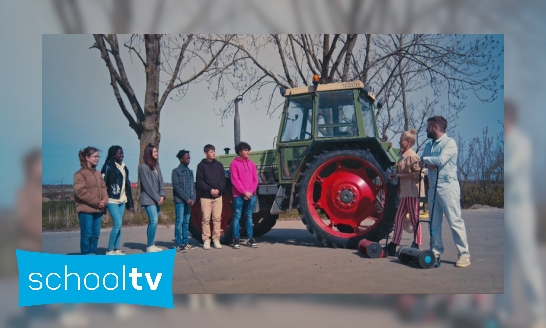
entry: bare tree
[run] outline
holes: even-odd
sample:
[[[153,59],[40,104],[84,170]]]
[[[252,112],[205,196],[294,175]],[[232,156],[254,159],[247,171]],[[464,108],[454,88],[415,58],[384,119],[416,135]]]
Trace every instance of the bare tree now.
[[[123,44],[130,54],[135,55],[144,68],[146,89],[142,104],[126,74],[125,64],[122,59],[117,35],[95,34],[95,43],[91,48],[97,48],[108,69],[110,76],[110,83],[119,106],[129,125],[140,141],[140,153],[139,166],[142,162],[143,152],[147,144],[152,144],[159,147],[161,136],[159,130],[160,116],[162,108],[172,92],[176,91],[175,98],[181,99],[186,93],[190,83],[210,80],[217,75],[217,60],[230,40],[230,36],[216,36],[178,35],[170,36],[158,34],[133,35]],[[164,90],[160,94],[160,86],[164,86]],[[122,94],[127,98],[128,106]]]
[[[501,65],[497,60],[502,57],[503,48],[496,38],[488,36],[439,35],[345,35],[273,34],[269,35],[236,35],[230,41],[229,59],[236,62],[222,73],[224,78],[218,80],[217,97],[226,95],[226,81],[242,96],[254,103],[263,103],[262,98],[267,95],[265,103],[270,116],[281,104],[273,100],[277,87],[290,88],[310,84],[312,74],[319,74],[321,83],[326,83],[359,80],[373,87],[377,96],[385,99],[386,106],[377,113],[381,133],[391,132],[394,136],[413,127],[419,131],[418,147],[422,146],[425,140],[426,117],[442,114],[450,121],[450,128],[454,130],[459,113],[465,108],[465,99],[471,94],[486,103],[495,100],[503,86],[498,80]],[[230,101],[220,112],[224,119],[233,113],[233,101]]]

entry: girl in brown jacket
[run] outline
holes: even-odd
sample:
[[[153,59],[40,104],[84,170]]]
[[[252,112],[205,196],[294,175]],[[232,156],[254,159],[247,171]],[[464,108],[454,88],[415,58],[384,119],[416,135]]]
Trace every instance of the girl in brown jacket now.
[[[415,136],[417,132],[414,128],[410,131],[405,131],[400,138],[400,151],[399,160],[397,164],[397,172],[389,178],[399,178],[399,192],[400,200],[395,219],[395,227],[392,241],[387,247],[387,254],[390,256],[395,256],[396,246],[400,243],[403,229],[403,220],[409,212],[412,224],[415,228],[419,219],[419,190],[423,194],[423,188],[419,188],[419,184],[423,182],[420,178],[421,171],[419,165],[420,158],[411,147],[415,144]],[[417,245],[422,244],[422,236],[420,224],[417,229],[416,241]]]
[[[102,217],[108,203],[108,195],[106,186],[101,174],[96,169],[99,159],[98,149],[93,147],[87,147],[79,152],[78,156],[80,161],[81,167],[74,175],[74,189],[76,206],[81,232],[81,237],[80,246],[82,255],[91,254],[96,254],[99,237],[100,233]]]

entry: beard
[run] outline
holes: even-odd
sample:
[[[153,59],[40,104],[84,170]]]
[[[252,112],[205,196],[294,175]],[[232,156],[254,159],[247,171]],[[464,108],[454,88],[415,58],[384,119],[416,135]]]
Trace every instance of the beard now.
[[[427,138],[434,139],[435,139],[435,136],[433,132],[427,132]]]

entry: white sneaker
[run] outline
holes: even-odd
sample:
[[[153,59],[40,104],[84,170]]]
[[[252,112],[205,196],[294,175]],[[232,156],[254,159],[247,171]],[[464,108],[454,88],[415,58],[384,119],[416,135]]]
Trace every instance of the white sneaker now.
[[[155,246],[155,245],[151,245],[153,246],[147,247],[146,251],[147,253],[156,252],[162,251],[162,249]]]
[[[115,255],[128,255],[124,253],[124,251],[118,249],[118,250],[113,251],[117,254]]]
[[[222,247],[221,243],[217,240],[214,240],[213,243],[214,248],[219,249],[223,248]]]
[[[210,249],[210,240],[205,240],[203,244],[203,249],[208,250]]]
[[[469,257],[460,257],[455,264],[456,267],[460,267],[463,268],[467,267],[471,264],[470,259]]]
[[[107,251],[105,255],[118,255],[115,250],[111,250],[113,251]]]

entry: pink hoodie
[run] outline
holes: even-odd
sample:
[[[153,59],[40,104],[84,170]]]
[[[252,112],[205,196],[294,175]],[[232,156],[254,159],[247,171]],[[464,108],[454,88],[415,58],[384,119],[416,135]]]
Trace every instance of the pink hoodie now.
[[[232,186],[232,192],[234,197],[244,196],[245,192],[250,192],[254,194],[256,193],[256,189],[258,185],[258,179],[256,165],[250,159],[243,161],[239,156],[232,161],[230,165],[230,174]]]

